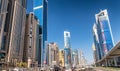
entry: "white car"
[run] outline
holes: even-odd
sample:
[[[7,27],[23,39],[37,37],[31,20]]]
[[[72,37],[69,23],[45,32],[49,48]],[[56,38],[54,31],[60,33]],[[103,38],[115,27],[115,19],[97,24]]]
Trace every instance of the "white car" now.
[[[85,70],[84,66],[83,68],[82,66],[81,70]]]
[[[52,66],[49,67],[50,70],[54,70],[54,67]]]
[[[72,71],[72,69],[67,69],[64,71]]]
[[[44,71],[48,70],[45,68],[47,67],[43,67],[39,70]]]
[[[13,71],[19,71],[19,68],[14,68]]]

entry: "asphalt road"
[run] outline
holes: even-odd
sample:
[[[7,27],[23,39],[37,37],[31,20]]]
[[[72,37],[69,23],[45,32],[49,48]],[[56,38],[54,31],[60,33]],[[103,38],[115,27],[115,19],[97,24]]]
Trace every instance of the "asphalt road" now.
[[[97,71],[92,68],[86,68],[84,69],[76,70],[79,71]]]

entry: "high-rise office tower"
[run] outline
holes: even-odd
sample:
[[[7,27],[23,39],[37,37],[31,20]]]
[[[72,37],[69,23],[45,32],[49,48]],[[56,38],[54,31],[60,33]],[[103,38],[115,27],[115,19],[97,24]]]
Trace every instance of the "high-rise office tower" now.
[[[76,50],[72,50],[72,66],[75,67],[79,64],[78,57],[78,50],[74,49]]]
[[[70,38],[70,32],[68,31],[64,31],[64,48],[65,46],[64,51],[64,58],[65,62],[64,60],[65,64],[66,69],[67,68],[71,68],[72,67],[71,56],[71,51]]]
[[[64,42],[65,48],[71,48],[70,41],[70,32],[68,31],[64,31]]]
[[[8,9],[7,7],[8,11],[7,9],[8,12],[6,18],[5,26],[4,31],[6,33],[5,36],[7,36],[3,39],[5,39],[5,46],[8,51],[7,52],[7,56],[6,54],[7,58],[7,61],[11,63],[14,63],[22,61],[23,55],[24,39],[25,27],[26,11],[26,0],[7,0],[9,1],[8,4]]]
[[[68,69],[72,67],[71,54],[71,49],[69,48],[64,48],[64,59],[65,65],[63,65],[67,68],[65,69]]]
[[[99,13],[95,15],[96,20],[97,32],[100,46],[101,49],[99,49],[103,52],[101,52],[102,56],[106,55],[108,52],[108,50],[109,52],[114,45],[114,42],[111,28],[109,19],[108,14],[106,9],[99,12]]]
[[[40,26],[41,24],[42,29],[42,33],[41,38],[42,40],[41,44],[42,42],[41,49],[41,62],[39,61],[38,63],[42,65],[43,65],[46,60],[46,52],[45,54],[46,50],[45,52],[46,48],[47,36],[47,9],[48,1],[46,0],[33,0],[33,6],[34,10],[33,8],[34,15],[38,18],[39,22]]]
[[[33,63],[34,65],[37,64],[38,60],[38,56],[39,52],[38,54],[39,46],[39,28],[40,28],[38,19],[35,17],[33,12],[31,12],[31,13],[26,15],[26,20],[25,33],[24,48],[23,60],[26,62],[28,62],[29,67],[28,65],[29,68],[30,64],[29,66],[30,63],[28,61],[31,61],[31,66]]]
[[[85,66],[85,65],[87,62],[83,54],[82,50],[79,50],[78,53],[78,57],[79,61],[78,59],[79,63],[79,66]]]
[[[52,42],[48,44],[48,47],[47,51],[48,49],[47,53],[48,57],[47,55],[47,63],[49,66],[54,65],[58,65],[59,63],[59,55],[58,57],[59,53],[59,49],[57,44],[53,42]]]
[[[5,58],[6,56],[6,61],[10,63],[11,64],[16,64],[14,63],[22,61],[23,54],[24,40],[24,33],[25,27],[26,11],[26,0],[2,0],[1,2],[0,0],[0,3],[4,3],[5,4],[0,4],[1,10],[4,10],[4,12],[0,11],[2,12],[2,14],[6,12],[7,12],[5,20],[5,23],[3,27],[2,25],[2,32],[4,35],[1,34],[2,38],[2,48],[4,48],[6,52]],[[6,11],[6,7],[7,7],[7,11]],[[7,5],[8,2],[8,6],[5,5]],[[7,3],[5,2],[7,1]]]
[[[94,47],[91,47],[94,48],[95,50],[93,50],[95,54],[95,62],[101,59],[102,56],[102,50],[99,43],[98,33],[97,33],[97,25],[95,24],[93,25],[93,38],[94,38]],[[94,47],[95,47],[95,48]]]
[[[4,36],[5,38],[4,33],[5,21],[6,17],[8,4],[8,0],[0,0],[0,59],[5,58],[6,48],[4,47],[5,45],[4,41],[5,43],[4,39],[5,41]]]
[[[92,47],[94,60],[94,64],[98,61],[98,57],[97,54],[98,56],[95,46],[93,42]]]

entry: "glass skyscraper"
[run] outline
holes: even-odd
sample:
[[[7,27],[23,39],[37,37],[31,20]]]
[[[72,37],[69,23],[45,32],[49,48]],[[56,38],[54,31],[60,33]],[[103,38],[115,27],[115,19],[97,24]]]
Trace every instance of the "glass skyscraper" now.
[[[99,42],[97,31],[97,25],[95,23],[93,26],[93,36],[94,40],[95,52],[95,57],[96,55],[95,61],[97,61],[101,59],[101,57],[102,53],[100,52],[102,52],[100,47]]]
[[[112,33],[109,19],[108,14],[106,9],[104,10],[103,10],[99,13],[95,15],[96,20],[96,24],[97,30],[96,28],[97,31],[98,43],[95,43],[95,45],[99,45],[99,48],[101,57],[102,57],[108,53],[108,50],[109,52],[114,45],[114,42]]]
[[[65,62],[64,60],[65,64],[66,69],[72,68],[70,67],[72,66],[71,63],[72,65],[71,58],[71,49],[69,48],[64,48],[64,58]]]
[[[71,48],[70,41],[70,32],[68,31],[64,31],[64,40],[65,48]]]
[[[46,46],[45,47],[47,40],[47,9],[48,1],[46,0],[33,0],[33,9],[34,15],[38,18],[39,22],[39,23],[42,27],[42,31],[41,40],[42,38],[41,47],[41,63],[40,62],[39,60],[38,63],[38,64],[43,64],[44,64],[44,63],[46,60],[46,52],[45,54],[46,50],[45,52]]]
[[[72,50],[72,67],[73,67],[77,66],[79,62],[78,61],[78,50],[76,49],[74,50]]]
[[[64,58],[65,66],[67,69],[71,68],[72,64],[71,66],[71,51],[70,38],[70,32],[68,31],[64,31],[64,46],[65,44],[64,48],[65,46],[64,51]]]

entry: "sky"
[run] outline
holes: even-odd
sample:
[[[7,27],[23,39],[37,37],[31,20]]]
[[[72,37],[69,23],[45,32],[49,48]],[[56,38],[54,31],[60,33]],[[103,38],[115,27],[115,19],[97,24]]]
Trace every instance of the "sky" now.
[[[60,50],[64,48],[64,31],[69,31],[71,36],[71,43],[72,49],[81,49],[83,51],[84,55],[88,62],[89,63],[93,62],[93,54],[92,47],[93,41],[92,28],[95,21],[95,14],[99,13],[101,9],[102,10],[107,9],[110,21],[111,26],[114,39],[115,43],[116,44],[119,40],[120,42],[120,30],[119,32],[120,24],[120,9],[119,4],[120,6],[120,0],[49,0],[48,3],[48,42],[56,42],[58,45]]]

